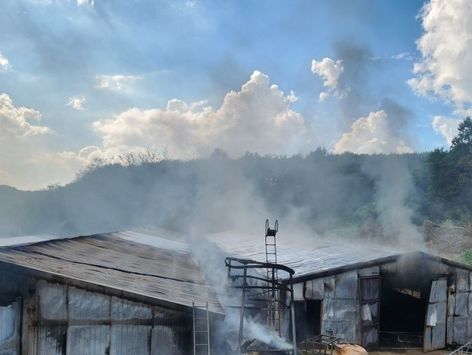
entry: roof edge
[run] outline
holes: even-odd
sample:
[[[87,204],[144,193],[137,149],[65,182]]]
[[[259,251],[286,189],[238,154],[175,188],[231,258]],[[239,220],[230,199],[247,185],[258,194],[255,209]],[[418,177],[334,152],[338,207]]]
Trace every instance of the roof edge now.
[[[292,282],[295,283],[307,281],[316,278],[335,275],[340,273],[354,270],[354,269],[370,267],[380,264],[384,264],[395,261],[402,257],[419,255],[428,259],[444,263],[450,266],[467,270],[472,272],[472,266],[465,264],[439,256],[418,250],[416,251],[396,254],[378,258],[367,261],[355,263],[329,269],[309,273],[298,276],[294,275]],[[290,280],[283,280],[284,284]]]

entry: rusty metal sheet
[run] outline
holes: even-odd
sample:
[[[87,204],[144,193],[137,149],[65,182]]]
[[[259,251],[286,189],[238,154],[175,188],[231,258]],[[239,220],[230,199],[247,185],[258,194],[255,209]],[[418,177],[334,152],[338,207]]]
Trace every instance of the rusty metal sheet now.
[[[322,278],[311,280],[310,280],[306,282],[305,298],[307,299],[314,300],[322,300],[324,297],[324,282]]]
[[[324,283],[325,298],[334,298],[335,286],[335,277],[333,276],[329,277],[326,277],[323,279]]]
[[[435,302],[443,302],[447,300],[447,291],[446,293],[447,287],[447,279],[441,279],[434,281],[434,287],[431,288],[430,296],[429,301],[434,303]]]
[[[334,300],[333,298],[325,297],[324,302],[323,300],[322,315],[322,325],[326,327],[327,327],[328,322],[335,319]],[[325,332],[324,332],[323,334],[329,334]]]
[[[356,270],[344,273],[336,275],[335,288],[335,297],[340,298],[355,299],[357,296],[357,287],[358,283],[357,272]]]
[[[303,301],[304,299],[304,283],[297,283],[293,285],[294,299],[294,301]]]
[[[470,339],[472,338],[472,316],[469,316],[467,322],[467,338]]]
[[[65,285],[51,283],[41,280],[37,284],[39,299],[40,316],[44,319],[53,320],[60,320],[64,321],[68,318],[67,311],[67,289]]]
[[[356,299],[333,299],[334,315],[334,319],[338,320],[349,319],[355,323],[356,319],[357,307],[357,303]]]
[[[423,347],[425,351],[428,351],[432,349],[432,330],[433,328],[429,326],[426,326],[424,333]]]
[[[134,302],[113,296],[111,306],[111,314],[112,320],[118,320],[141,319],[152,319],[152,307],[148,305],[142,303]]]
[[[468,312],[469,316],[471,316],[472,318],[472,292],[469,293],[468,302]]]
[[[370,345],[374,345],[378,343],[378,338],[379,334],[378,329],[374,328],[371,328],[366,331],[362,333],[362,339],[361,343],[365,345],[364,346],[368,347]]]
[[[464,344],[468,341],[467,336],[467,317],[454,317],[453,326],[453,344]]]
[[[444,348],[446,344],[446,333],[447,311],[446,298],[447,300],[447,279],[443,278],[437,280],[433,280],[431,284],[429,299],[426,313],[426,317],[424,337],[424,351],[430,351]]]
[[[456,291],[469,291],[469,272],[464,270],[461,270],[457,269],[456,272]]]
[[[20,335],[21,318],[21,314],[20,305],[19,301],[18,301],[6,306],[0,306],[0,354],[17,354],[20,349],[21,333]]]
[[[67,333],[67,355],[81,355],[85,354],[90,355],[100,355],[107,354],[110,348],[110,326],[104,325],[95,325],[91,326],[69,326]]]
[[[185,355],[189,353],[189,347],[190,343],[191,335],[183,329],[177,327],[173,327],[157,325],[153,327],[151,337],[152,341],[151,354],[154,355],[166,354],[173,355]]]
[[[43,325],[39,327],[38,336],[38,355],[63,355],[66,351],[66,335],[67,327],[63,326],[45,326]]]
[[[378,278],[364,278],[362,280],[361,295],[361,299],[364,300],[374,300],[379,298],[380,296],[380,284]]]
[[[131,354],[140,355],[147,355],[150,353],[151,345],[150,341],[151,337],[151,326],[139,325],[112,325],[111,330],[111,340],[110,355],[127,355]]]
[[[81,289],[73,287],[69,287],[68,301],[69,319],[72,320],[110,320],[110,296],[93,292],[91,292]]]
[[[448,345],[452,345],[453,343],[454,318],[453,316],[449,316],[447,317],[446,336],[446,342]]]
[[[454,314],[458,316],[467,316],[468,314],[468,303],[469,293],[467,292],[457,292],[455,296],[455,309]]]
[[[445,347],[446,333],[446,323],[439,323],[434,327],[432,327],[432,349],[442,349]]]
[[[15,302],[7,306],[0,306],[0,344],[12,339],[17,335],[17,326],[19,321],[18,319],[18,304],[19,303]]]

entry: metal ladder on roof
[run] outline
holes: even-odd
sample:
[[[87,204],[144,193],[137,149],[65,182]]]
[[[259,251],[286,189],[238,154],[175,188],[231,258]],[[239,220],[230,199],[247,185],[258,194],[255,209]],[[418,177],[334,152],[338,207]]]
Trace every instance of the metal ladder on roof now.
[[[266,275],[269,286],[266,296],[267,300],[267,322],[268,326],[280,335],[280,308],[279,304],[280,300],[280,296],[278,291],[275,286],[278,284],[278,274],[277,269],[271,268],[266,268]],[[270,228],[269,221],[270,220],[266,219],[265,228],[265,241],[266,263],[277,264],[277,250],[276,235],[278,231],[278,220],[275,221],[274,229]]]
[[[210,325],[209,314],[208,301],[203,308],[195,305],[195,303],[192,303],[193,313],[193,347],[194,345],[193,355],[210,355]]]

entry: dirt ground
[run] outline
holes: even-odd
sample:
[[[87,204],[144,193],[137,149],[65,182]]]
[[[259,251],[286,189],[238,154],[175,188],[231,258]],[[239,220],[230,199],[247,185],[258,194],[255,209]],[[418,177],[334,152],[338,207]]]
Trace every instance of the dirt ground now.
[[[422,351],[424,350],[417,348],[419,349],[387,349],[383,350],[381,349],[374,351],[368,351],[369,355],[422,355],[444,355],[448,354],[453,351],[451,350],[438,350],[426,353]]]

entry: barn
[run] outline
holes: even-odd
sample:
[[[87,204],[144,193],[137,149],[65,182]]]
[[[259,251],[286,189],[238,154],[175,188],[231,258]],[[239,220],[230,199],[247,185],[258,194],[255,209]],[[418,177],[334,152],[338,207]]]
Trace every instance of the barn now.
[[[229,256],[262,262],[266,261],[263,238],[226,232],[198,237],[198,243],[180,235],[155,228],[66,238],[43,236],[1,239],[0,250],[0,354],[169,354],[182,355],[196,353],[222,353],[216,346],[217,340],[231,338],[222,333],[224,320],[233,304],[227,304],[229,298],[221,298],[218,290],[226,275],[225,258]],[[290,297],[280,297],[286,301],[292,299],[291,310],[295,316],[294,322],[285,317],[285,335],[291,341],[289,328],[294,326],[298,343],[321,334],[330,335],[343,341],[359,343],[366,347],[420,347],[427,351],[466,343],[472,336],[472,269],[465,265],[420,251],[394,250],[378,246],[282,236],[277,239],[277,262],[295,271],[289,280],[280,276],[280,282],[293,285]],[[241,300],[240,289],[231,288],[233,299]],[[248,327],[245,336],[258,338]],[[202,327],[195,321],[206,318]]]
[[[426,351],[464,344],[472,338],[472,270],[469,266],[420,251],[407,251],[356,243],[347,244],[337,241],[330,242],[286,236],[279,236],[277,243],[278,262],[295,270],[293,281],[297,342],[322,334],[334,336],[344,341],[360,344],[367,348],[382,347],[421,347]],[[263,240],[252,237],[223,233],[207,237],[229,255],[261,261],[265,260]]]
[[[1,239],[0,257],[0,353],[4,355],[23,354],[35,355],[78,354],[191,354],[193,350],[192,326],[195,310],[212,319],[219,319],[224,312],[186,246],[168,235],[168,239],[161,239],[157,231],[131,231],[62,239],[57,239],[51,236]]]

